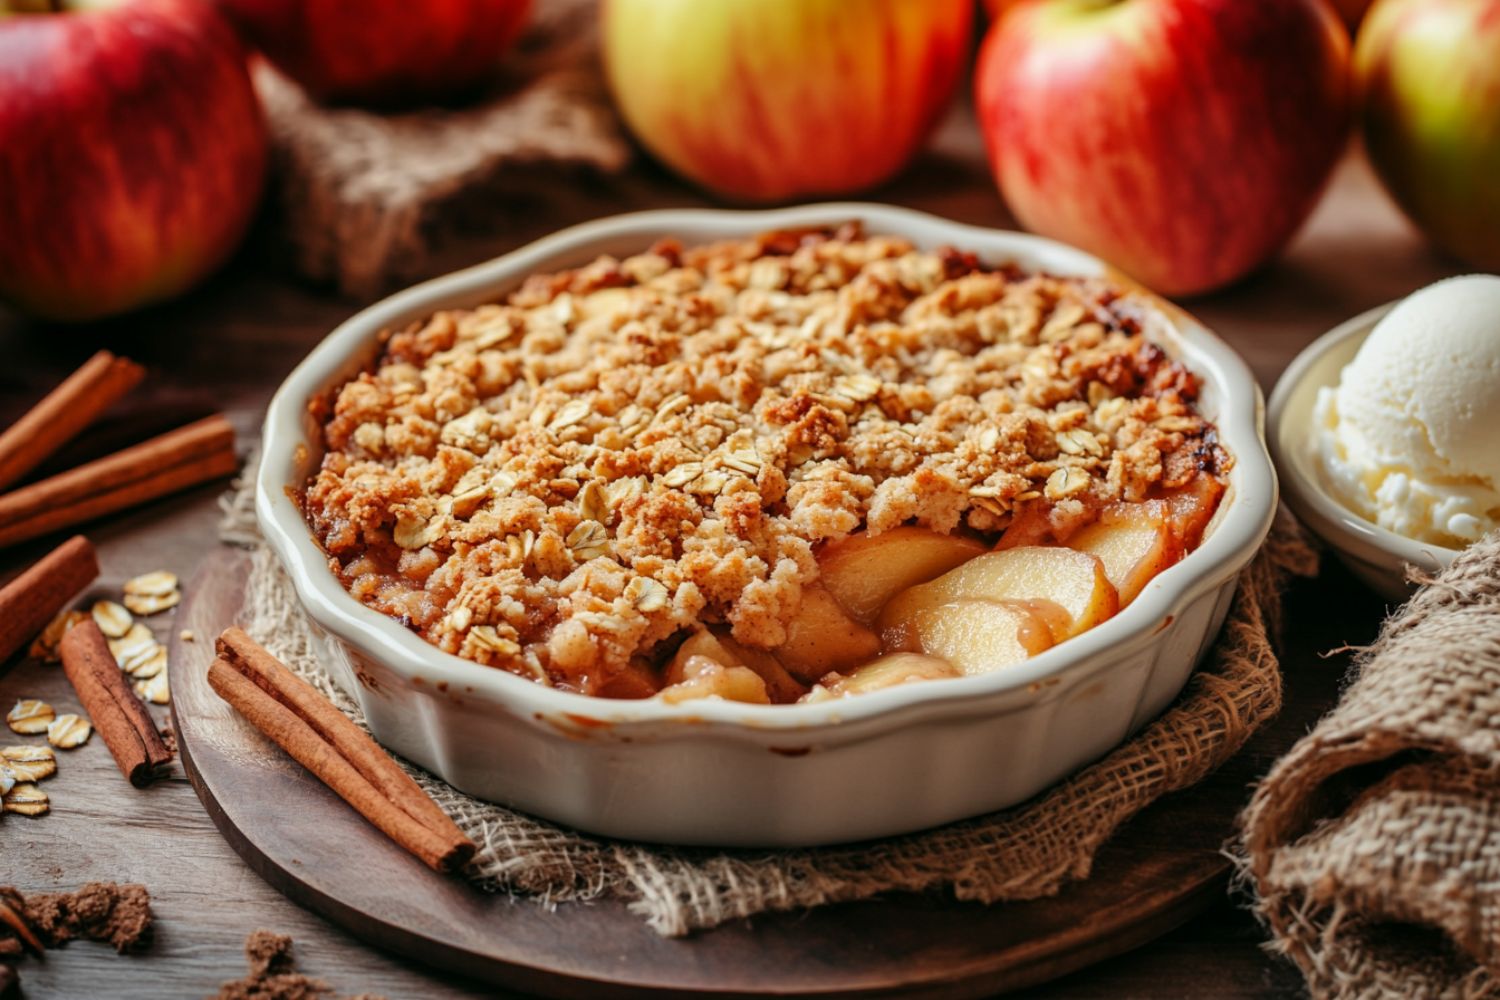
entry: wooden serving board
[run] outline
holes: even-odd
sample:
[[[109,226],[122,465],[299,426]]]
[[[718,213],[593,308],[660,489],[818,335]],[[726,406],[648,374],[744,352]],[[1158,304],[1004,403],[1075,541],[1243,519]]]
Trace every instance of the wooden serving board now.
[[[561,997],[700,995],[731,997],[980,996],[1040,983],[1141,945],[1187,920],[1225,892],[1229,866],[1220,852],[1250,784],[1335,698],[1339,672],[1314,658],[1316,637],[1299,637],[1286,708],[1242,753],[1201,785],[1163,799],[1131,822],[1099,854],[1092,877],[1047,900],[986,907],[936,895],[901,895],[793,914],[766,915],[681,939],[663,939],[619,903],[565,904],[552,908],[481,891],[460,879],[438,876],[398,848],[221,702],[205,681],[215,636],[234,620],[249,562],[243,554],[224,549],[207,559],[186,593],[177,623],[197,636],[191,643],[174,639],[170,657],[172,708],[183,763],[197,793],[222,834],[258,873],[284,894],[376,946],[495,986]]]

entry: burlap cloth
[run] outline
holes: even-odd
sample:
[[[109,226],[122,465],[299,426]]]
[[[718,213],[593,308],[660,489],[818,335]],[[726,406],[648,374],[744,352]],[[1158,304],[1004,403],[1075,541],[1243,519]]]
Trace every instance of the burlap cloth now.
[[[547,197],[568,185],[557,184],[559,174],[609,174],[625,168],[632,152],[616,118],[598,69],[595,0],[538,0],[531,24],[505,62],[506,77],[489,96],[468,107],[379,114],[353,108],[323,108],[311,102],[295,85],[264,64],[257,69],[256,83],[267,112],[272,142],[278,228],[290,245],[292,264],[300,274],[362,298],[431,273],[436,252],[462,229],[481,224],[495,233],[530,216],[548,214]]]
[[[484,885],[552,902],[606,898],[623,899],[659,934],[680,935],[762,912],[789,910],[860,899],[891,891],[951,890],[958,898],[989,903],[1051,896],[1069,881],[1088,877],[1096,852],[1121,824],[1164,794],[1195,784],[1236,752],[1281,705],[1281,676],[1271,637],[1278,631],[1281,595],[1291,576],[1313,576],[1318,559],[1290,517],[1281,516],[1261,552],[1244,572],[1220,639],[1173,706],[1124,745],[1044,794],[1016,808],[914,835],[855,845],[780,851],[681,849],[610,841],[581,834],[463,794],[417,768],[410,773],[480,846],[469,874]],[[254,550],[240,625],[363,726],[362,712],[319,666],[312,654],[311,624],[302,612],[289,580],[256,533],[248,489],[229,500],[223,538]]]
[[[1272,769],[1243,816],[1246,876],[1257,897],[1256,908],[1273,934],[1273,946],[1300,966],[1315,997],[1500,997],[1500,534],[1492,534],[1458,557],[1451,568],[1425,586],[1387,621],[1373,645],[1360,651],[1353,664],[1355,678],[1336,707]]]

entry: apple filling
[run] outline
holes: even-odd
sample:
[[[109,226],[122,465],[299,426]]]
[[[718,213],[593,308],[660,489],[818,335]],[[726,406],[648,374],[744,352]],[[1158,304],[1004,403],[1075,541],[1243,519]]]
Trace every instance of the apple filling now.
[[[751,652],[709,628],[693,632],[671,658],[662,695],[668,702],[708,696],[757,703],[813,701],[886,688],[907,682],[984,674],[1021,662],[1103,622],[1136,599],[1149,582],[1198,544],[1223,495],[1222,481],[1204,474],[1183,489],[1160,498],[1108,505],[1086,526],[1072,525],[1060,539],[1051,531],[1036,544],[989,548],[974,538],[905,526],[879,535],[860,532],[819,552],[820,584],[807,592],[789,626],[787,643],[770,651]]]
[[[775,705],[1006,668],[1105,621],[1199,543],[1232,462],[1196,406],[1198,379],[1157,344],[1169,323],[1151,299],[1099,279],[1035,273],[950,248],[927,250],[850,225],[688,248],[667,241],[626,259],[602,258],[577,270],[534,276],[498,302],[441,313],[386,334],[372,366],[311,404],[325,454],[302,494],[305,516],[348,592],[444,651],[563,690],[610,698],[722,699]]]

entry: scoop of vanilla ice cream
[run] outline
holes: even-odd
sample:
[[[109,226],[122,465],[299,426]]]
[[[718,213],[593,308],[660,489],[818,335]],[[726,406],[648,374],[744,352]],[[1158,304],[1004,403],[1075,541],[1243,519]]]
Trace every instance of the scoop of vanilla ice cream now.
[[[1500,276],[1474,275],[1448,279],[1413,293],[1380,321],[1342,373],[1338,387],[1320,389],[1314,443],[1334,492],[1351,508],[1382,527],[1418,541],[1459,549],[1500,524]]]

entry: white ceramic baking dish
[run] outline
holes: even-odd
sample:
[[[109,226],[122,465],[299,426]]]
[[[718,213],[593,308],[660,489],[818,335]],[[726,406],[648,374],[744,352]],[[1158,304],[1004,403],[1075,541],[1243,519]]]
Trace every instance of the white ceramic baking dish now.
[[[529,274],[580,265],[602,253],[627,256],[666,236],[693,243],[745,236],[762,230],[862,221],[869,232],[902,235],[921,247],[955,246],[989,259],[1069,275],[1102,275],[1106,265],[1081,252],[1032,236],[977,228],[890,206],[846,202],[758,212],[674,210],[619,216],[571,228],[490,262],[416,286],[362,311],[330,334],[285,381],[268,408],[257,488],[257,515],[265,536],[288,570],[310,617],[325,631],[324,661],[364,709],[378,741],[468,793],[595,833],[657,842],[770,847],[849,841],[917,830],[1019,803],[1114,747],[1173,700],[1222,623],[1238,577],[1270,529],[1277,482],[1262,438],[1262,399],[1248,368],[1230,348],[1195,321],[1164,304],[1153,338],[1202,377],[1202,406],[1235,459],[1228,492],[1200,548],[1158,577],[1117,617],[1030,660],[988,675],[914,684],[824,703],[763,707],[707,699],[679,704],[599,699],[556,690],[440,652],[393,620],[359,604],[342,588],[290,495],[321,458],[318,430],[308,414],[308,401],[353,375],[375,355],[377,334],[440,309],[494,301]]]

